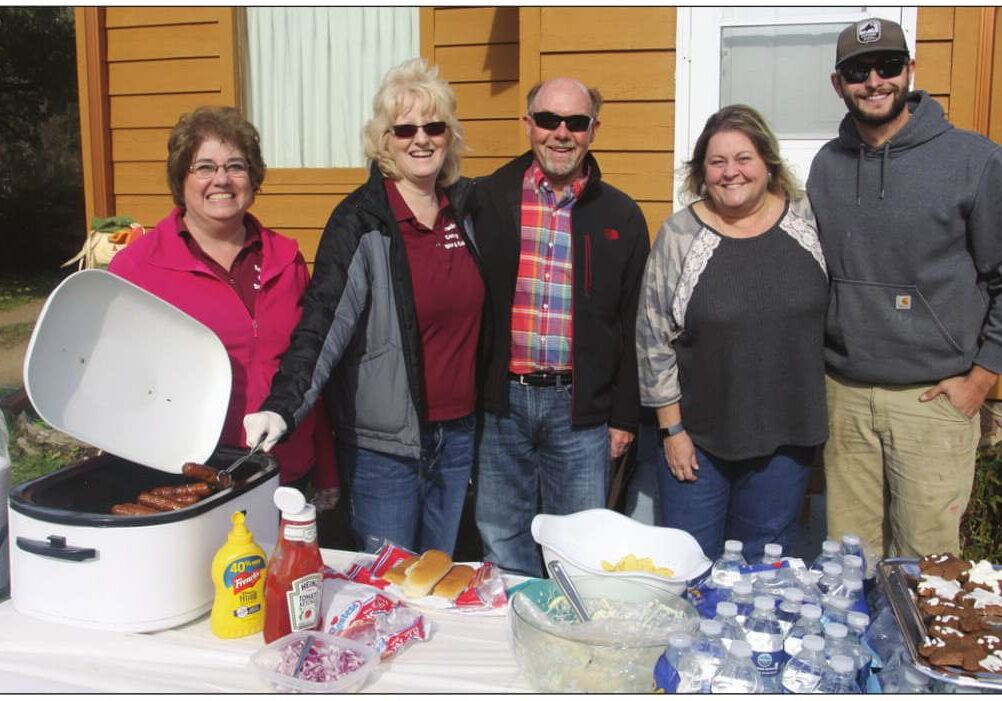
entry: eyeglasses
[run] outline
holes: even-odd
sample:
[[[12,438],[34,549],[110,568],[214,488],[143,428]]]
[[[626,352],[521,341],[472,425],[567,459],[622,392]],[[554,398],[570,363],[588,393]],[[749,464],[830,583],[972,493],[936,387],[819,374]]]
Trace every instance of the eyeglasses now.
[[[397,138],[404,139],[409,139],[414,137],[419,129],[423,130],[426,135],[430,137],[435,137],[443,135],[449,126],[443,121],[436,121],[427,123],[423,125],[405,124],[392,125],[389,129]]]
[[[593,118],[587,115],[579,114],[566,116],[547,111],[531,112],[531,116],[536,126],[548,130],[556,130],[562,122],[565,123],[567,130],[571,132],[585,132],[591,125]]]
[[[211,179],[215,176],[218,169],[222,168],[229,177],[234,178],[240,178],[247,177],[249,173],[249,169],[247,163],[240,161],[233,161],[220,165],[210,162],[200,162],[193,164],[188,168],[189,172],[195,175],[198,179],[207,180]]]
[[[866,81],[869,77],[871,69],[875,69],[879,77],[885,79],[896,77],[901,74],[907,62],[906,58],[901,56],[887,56],[875,62],[852,61],[845,63],[838,68],[838,72],[847,83],[861,83]]]

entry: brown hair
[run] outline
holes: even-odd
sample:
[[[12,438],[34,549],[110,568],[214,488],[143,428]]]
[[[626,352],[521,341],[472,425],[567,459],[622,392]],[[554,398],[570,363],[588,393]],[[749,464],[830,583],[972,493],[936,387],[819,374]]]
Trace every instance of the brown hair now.
[[[594,87],[588,87],[578,81],[574,81],[579,83],[584,91],[587,92],[591,102],[591,116],[593,120],[597,120],[601,108],[604,103],[604,99],[598,88]],[[527,114],[533,112],[533,104],[536,97],[541,89],[547,81],[541,81],[534,84],[527,94],[526,103]]]
[[[447,124],[445,159],[437,181],[445,187],[459,180],[462,155],[466,150],[462,127],[455,115],[457,101],[453,90],[445,80],[439,77],[437,66],[429,67],[424,59],[410,59],[386,72],[380,87],[373,100],[373,116],[366,124],[363,131],[365,156],[375,163],[384,176],[396,180],[401,177],[388,147],[389,130],[397,117],[416,104],[425,112],[433,112]]]
[[[747,136],[752,142],[761,158],[765,161],[770,177],[768,188],[771,192],[793,198],[799,197],[801,190],[793,175],[781,157],[777,139],[760,113],[748,105],[734,104],[722,108],[708,119],[695,145],[692,157],[684,166],[686,174],[683,186],[684,191],[696,197],[703,197],[705,193],[705,162],[709,141],[715,134],[725,131],[737,131]]]
[[[167,180],[175,205],[184,207],[184,184],[194,157],[202,143],[207,139],[214,137],[239,149],[247,161],[249,179],[253,191],[257,192],[265,178],[266,168],[261,152],[258,130],[240,114],[238,109],[231,107],[203,106],[181,116],[171,132],[168,141]]]

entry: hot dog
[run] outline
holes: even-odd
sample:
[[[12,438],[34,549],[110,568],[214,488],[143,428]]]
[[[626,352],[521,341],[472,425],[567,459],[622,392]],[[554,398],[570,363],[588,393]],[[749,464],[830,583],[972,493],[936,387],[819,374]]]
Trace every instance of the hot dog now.
[[[205,482],[196,482],[182,485],[157,487],[149,490],[150,494],[161,496],[172,497],[182,495],[195,495],[201,497],[211,494],[213,490],[212,486]]]
[[[220,487],[228,487],[231,482],[231,478],[229,474],[215,469],[210,466],[189,462],[183,465],[182,472],[185,476],[191,477]]]
[[[138,495],[137,500],[139,504],[153,508],[159,511],[171,511],[183,509],[191,504],[185,503],[178,499],[169,497],[154,495],[147,492],[143,492]]]
[[[117,515],[146,515],[158,513],[157,509],[137,503],[122,503],[111,506],[111,513]]]

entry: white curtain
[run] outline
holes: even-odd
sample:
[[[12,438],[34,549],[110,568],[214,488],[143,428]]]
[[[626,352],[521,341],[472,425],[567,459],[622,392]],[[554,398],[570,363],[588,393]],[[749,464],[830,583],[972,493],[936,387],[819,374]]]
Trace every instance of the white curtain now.
[[[246,9],[248,42],[248,117],[260,132],[264,157],[268,167],[359,167],[365,165],[362,143],[362,126],[371,117],[372,100],[386,70],[419,54],[419,31],[418,8],[366,7],[304,8],[250,7]]]

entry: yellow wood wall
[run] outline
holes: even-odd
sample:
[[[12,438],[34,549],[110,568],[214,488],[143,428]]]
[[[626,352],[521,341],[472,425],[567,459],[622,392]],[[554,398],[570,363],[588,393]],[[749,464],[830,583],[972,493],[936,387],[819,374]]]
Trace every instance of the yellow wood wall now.
[[[645,213],[652,235],[671,210],[675,105],[675,8],[666,7],[421,7],[421,54],[437,65],[458,94],[459,112],[471,150],[464,161],[464,175],[487,174],[528,147],[521,118],[526,92],[537,80],[570,74],[600,89],[607,100],[593,148],[608,180],[635,198]],[[105,27],[108,105],[106,122],[81,120],[92,129],[108,129],[111,147],[110,180],[114,213],[130,215],[151,225],[171,207],[164,174],[167,133],[180,114],[202,104],[240,104],[239,53],[242,10],[231,8],[110,7],[103,10]],[[943,102],[953,123],[1002,139],[1002,20],[993,8],[921,7],[918,11],[917,84]],[[298,238],[308,260],[312,260],[319,234],[333,206],[366,178],[364,169],[271,169],[253,210],[267,225]],[[78,39],[84,47],[95,39],[89,34]]]

